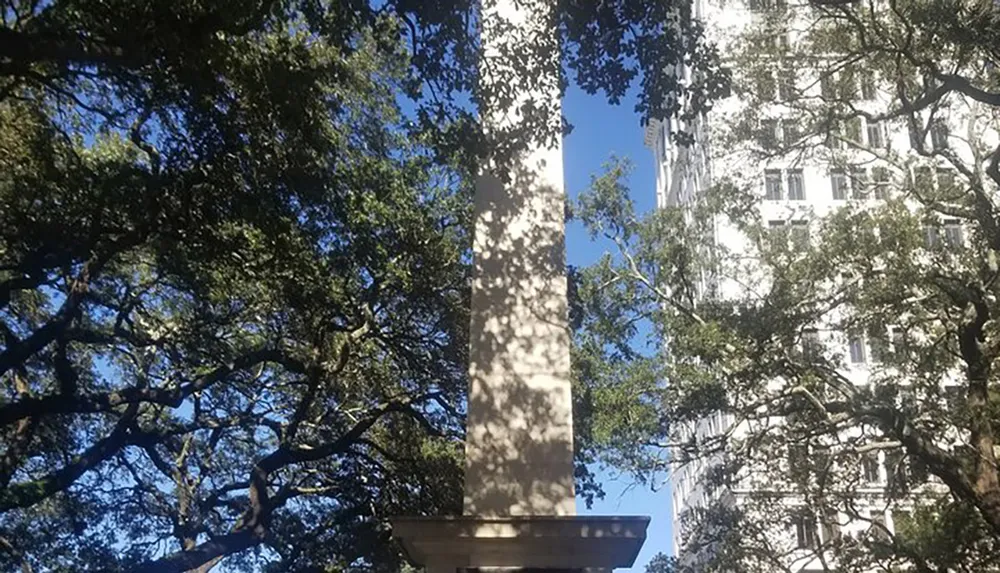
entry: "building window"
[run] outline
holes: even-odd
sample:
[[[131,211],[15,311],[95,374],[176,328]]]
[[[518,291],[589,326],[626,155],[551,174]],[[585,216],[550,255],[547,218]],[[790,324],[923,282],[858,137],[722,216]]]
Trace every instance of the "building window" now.
[[[813,465],[812,463],[812,470],[818,483],[824,484],[833,466],[833,457],[828,447],[817,447],[812,450]],[[819,390],[819,395],[824,399],[828,399],[829,395],[829,385],[823,383]]]
[[[940,244],[940,239],[938,225],[930,224],[925,224],[923,227],[923,240],[925,248],[930,249],[936,249]]]
[[[760,70],[757,72],[756,87],[759,98],[763,101],[774,101],[776,88],[774,74],[769,70]]]
[[[793,472],[804,468],[810,463],[809,450],[808,446],[804,444],[790,444],[788,448],[788,458],[789,470]]]
[[[804,185],[804,177],[801,169],[791,169],[787,171],[788,197],[789,200],[805,200]]]
[[[801,337],[801,343],[803,356],[807,359],[812,360],[817,359],[821,354],[822,349],[818,331],[814,329],[807,329],[802,332]],[[794,222],[792,227],[793,233],[793,242],[794,240],[794,231],[797,224]]]
[[[782,141],[785,147],[789,147],[797,143],[802,138],[802,134],[799,128],[799,124],[791,120],[783,120],[781,123],[782,137]]]
[[[889,195],[889,183],[890,179],[888,169],[884,167],[872,167],[873,190],[873,194],[876,199],[886,200]]]
[[[885,146],[884,132],[880,123],[868,123],[866,127],[868,143],[870,147],[877,148],[881,148]]]
[[[963,408],[967,402],[966,392],[965,388],[960,385],[948,385],[943,388],[944,402],[947,408],[951,410],[955,410]]]
[[[907,347],[905,337],[905,333],[901,327],[897,326],[888,326],[888,338],[892,346],[891,350],[894,355],[898,357],[904,356],[907,351]]]
[[[796,538],[797,548],[802,549],[816,549],[818,546],[817,526],[815,516],[809,510],[800,510],[794,517],[794,525],[796,533]]]
[[[850,181],[852,189],[852,197],[857,200],[862,200],[867,199],[869,191],[868,173],[866,169],[862,168],[852,168],[850,173],[851,175]]]
[[[849,69],[845,69],[837,73],[830,72],[820,76],[820,86],[821,96],[827,100],[840,100],[849,102],[853,101],[857,98],[858,90],[858,84],[856,76],[853,70]]]
[[[875,99],[876,91],[876,83],[874,71],[869,70],[862,74],[860,84],[862,100],[870,101]]]
[[[784,52],[788,50],[789,46],[788,32],[781,31],[773,34],[767,37],[766,42],[767,47],[772,51]]]
[[[824,513],[824,518],[822,521],[822,531],[823,541],[826,543],[832,543],[837,541],[841,536],[839,520],[836,510],[828,509]]]
[[[769,232],[767,238],[769,242],[769,246],[774,247],[787,246],[788,237],[787,232],[786,221],[782,220],[772,220],[768,222],[768,230]]]
[[[820,87],[821,95],[824,99],[831,100],[835,99],[836,95],[835,84],[835,79],[832,73],[828,73],[821,76],[820,81]]]
[[[901,449],[885,451],[884,465],[886,474],[887,485],[890,490],[900,493],[907,493],[913,488],[926,483],[929,477],[925,466],[912,458],[908,458]]]
[[[848,184],[846,174],[841,170],[835,170],[831,172],[832,195],[834,200],[847,200]]]
[[[794,69],[786,68],[779,71],[779,79],[778,88],[780,100],[788,102],[797,99],[796,78]]]
[[[884,462],[887,480],[887,484],[890,489],[901,493],[908,491],[908,486],[907,465],[905,455],[899,450],[891,450],[886,452]]]
[[[730,82],[726,82],[726,83],[722,88],[720,94],[719,94],[721,98],[728,98],[732,96],[732,86]],[[728,75],[731,74],[732,69],[727,66],[723,66],[719,68],[723,73]]]
[[[865,343],[863,335],[859,333],[851,333],[849,340],[849,352],[851,362],[855,364],[862,364],[867,362]]]
[[[808,248],[809,242],[808,222],[804,221],[792,221],[790,228],[790,232],[791,246],[797,250],[804,250]],[[805,342],[807,333],[811,333],[811,337],[818,341],[818,334],[814,331],[808,331],[802,335]]]
[[[847,102],[850,102],[855,100],[857,96],[857,84],[854,71],[850,69],[846,69],[841,72],[838,84],[838,90],[840,99]]]
[[[842,123],[838,122],[832,122],[829,126],[826,136],[826,145],[832,149],[842,149],[844,146],[844,131]]]
[[[953,191],[956,187],[956,181],[955,170],[948,168],[939,168],[937,171],[938,188],[942,191]]]
[[[758,142],[762,149],[769,150],[777,149],[779,138],[778,126],[779,126],[778,120],[774,119],[761,120],[761,126],[758,137]]]
[[[889,532],[887,528],[885,512],[878,510],[871,510],[870,515],[871,522],[870,531],[875,538],[886,542],[889,538]]]
[[[790,120],[786,120],[781,122],[782,141],[784,141],[786,147],[790,147],[798,143],[801,138],[802,140],[802,132],[799,128],[799,124]]]
[[[938,120],[933,122],[930,128],[932,145],[935,150],[942,150],[948,148],[948,137],[949,133],[948,126],[942,121]]]
[[[932,190],[934,185],[933,177],[933,173],[930,167],[924,166],[914,167],[914,183],[918,192],[926,192]]]
[[[886,335],[886,331],[879,328],[873,328],[869,333],[868,338],[870,345],[872,361],[880,363],[887,362],[891,359],[891,354],[889,340]]]
[[[963,229],[960,220],[945,220],[942,225],[944,237],[944,242],[947,247],[951,249],[961,249],[964,245]]]
[[[846,123],[846,138],[850,141],[859,144],[863,143],[862,134],[862,122],[860,117],[853,117],[855,118],[848,119]]]
[[[765,200],[782,200],[782,193],[781,170],[765,170]]]
[[[956,250],[964,247],[964,235],[961,221],[956,219],[948,219],[939,224],[933,222],[923,225],[923,235],[925,248],[934,249],[944,247],[951,250]]]
[[[873,485],[881,483],[880,470],[880,465],[877,455],[868,453],[862,456],[861,461],[863,479],[866,484]]]

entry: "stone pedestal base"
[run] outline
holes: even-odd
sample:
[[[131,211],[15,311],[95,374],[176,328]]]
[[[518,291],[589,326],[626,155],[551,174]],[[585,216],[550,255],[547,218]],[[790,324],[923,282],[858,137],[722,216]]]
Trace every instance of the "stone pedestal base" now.
[[[631,566],[645,539],[649,518],[634,516],[597,517],[589,516],[544,517],[534,516],[499,517],[461,517],[412,518],[406,517],[392,519],[393,536],[400,540],[408,556],[415,564],[425,566],[427,573],[535,573],[558,570],[562,573],[604,570]]]

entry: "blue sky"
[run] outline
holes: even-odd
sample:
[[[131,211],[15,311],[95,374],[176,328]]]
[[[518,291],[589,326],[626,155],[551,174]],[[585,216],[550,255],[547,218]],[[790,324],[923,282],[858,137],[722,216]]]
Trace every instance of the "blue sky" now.
[[[617,106],[611,106],[601,95],[589,96],[580,90],[570,87],[563,102],[564,113],[575,129],[564,141],[564,162],[566,191],[573,198],[588,185],[591,175],[599,173],[602,165],[613,154],[630,159],[635,167],[630,182],[636,211],[644,212],[655,207],[655,173],[652,152],[643,145],[643,130],[634,111],[635,94],[631,93]],[[645,544],[631,571],[641,573],[652,556],[659,552],[670,553],[670,494],[666,488],[656,492],[640,487],[631,487],[627,476],[618,477],[614,472],[600,473],[607,496],[603,501],[597,501],[591,510],[586,510],[580,502],[579,513],[610,515],[648,515],[652,517]],[[567,228],[567,262],[573,265],[584,265],[595,261],[604,251],[602,246],[595,247],[579,224]]]

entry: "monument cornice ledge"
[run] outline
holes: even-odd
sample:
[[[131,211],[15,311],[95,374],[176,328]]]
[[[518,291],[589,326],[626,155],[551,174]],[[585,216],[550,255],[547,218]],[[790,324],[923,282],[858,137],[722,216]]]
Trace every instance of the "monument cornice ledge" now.
[[[527,527],[542,530],[564,527],[576,527],[582,524],[596,525],[601,524],[624,526],[630,526],[649,522],[649,516],[627,515],[568,515],[564,516],[538,515],[490,516],[459,515],[455,516],[403,516],[391,518],[392,524],[411,524],[424,526],[432,523],[444,527],[453,527],[458,528],[471,524],[479,526],[500,525],[515,527]]]
[[[444,517],[400,517],[392,519],[393,535],[401,541],[408,556],[414,562],[432,566],[436,562],[449,565],[444,570],[452,571],[456,568],[502,567],[565,569],[609,569],[632,566],[646,536],[646,530],[650,520],[648,516],[448,516]]]

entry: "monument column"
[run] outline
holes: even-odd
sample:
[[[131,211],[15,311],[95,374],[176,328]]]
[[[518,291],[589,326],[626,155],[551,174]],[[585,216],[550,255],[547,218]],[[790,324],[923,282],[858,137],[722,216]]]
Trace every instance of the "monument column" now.
[[[493,158],[480,174],[475,193],[474,268],[471,303],[470,352],[464,511],[465,515],[575,515],[572,413],[564,228],[565,200],[561,136],[546,145],[536,144],[508,159]],[[491,93],[498,94],[497,84],[510,91],[511,102],[503,108],[482,110],[486,139],[498,145],[521,129],[520,107],[528,102],[560,121],[560,97],[558,83],[558,43],[549,30],[550,13],[555,2],[536,0],[515,5],[505,0],[483,8],[482,36],[483,60],[480,82],[493,84]],[[527,79],[503,57],[505,44],[532,42],[542,43],[531,53],[534,60],[522,66],[537,73]]]
[[[474,268],[471,307],[468,413],[463,517],[413,517],[393,519],[393,534],[400,540],[411,559],[432,573],[455,573],[457,569],[505,568],[579,570],[630,566],[644,540],[648,517],[577,517],[575,512],[569,330],[565,265],[563,164],[560,138],[532,145],[509,158],[491,160],[478,178],[475,195]],[[483,0],[481,86],[503,103],[481,111],[487,140],[501,146],[505,138],[518,129],[525,108],[546,113],[551,126],[561,122],[558,80],[559,55],[550,15],[556,0]],[[517,68],[504,58],[504,45],[526,42],[542,47],[529,53],[538,61],[520,61]],[[531,77],[518,77],[527,68]]]

